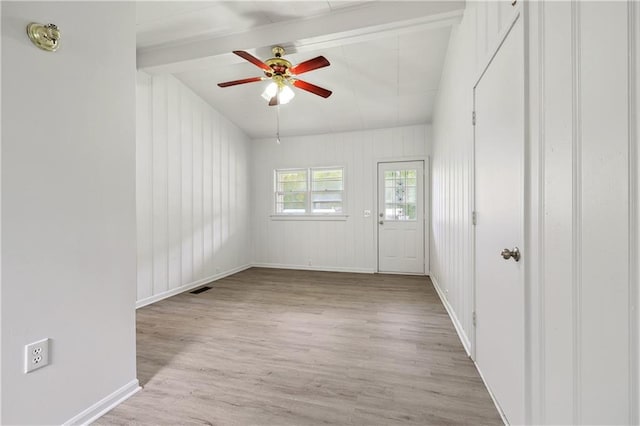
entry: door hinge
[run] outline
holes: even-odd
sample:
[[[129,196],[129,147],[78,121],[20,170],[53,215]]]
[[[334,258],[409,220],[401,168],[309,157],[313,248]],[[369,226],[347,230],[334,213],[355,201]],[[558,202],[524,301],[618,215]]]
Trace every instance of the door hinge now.
[[[472,113],[472,125],[475,126],[476,124],[476,113],[474,110]]]
[[[477,216],[475,211],[473,211],[472,214],[472,223],[474,226],[477,225]]]
[[[475,310],[472,314],[472,322],[474,327],[475,327],[477,323],[477,318]]]

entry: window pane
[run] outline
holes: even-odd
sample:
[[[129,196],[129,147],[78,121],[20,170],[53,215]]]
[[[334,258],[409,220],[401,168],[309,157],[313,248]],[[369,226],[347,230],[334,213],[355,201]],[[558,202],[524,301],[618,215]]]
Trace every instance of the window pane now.
[[[307,183],[306,181],[290,181],[288,182],[281,182],[278,188],[276,189],[280,192],[302,191],[306,191]]]
[[[338,213],[342,212],[342,202],[313,202],[313,213]]]
[[[276,171],[276,191],[280,192],[285,191],[307,191],[307,170],[287,170],[285,171]]]
[[[415,203],[411,204],[407,204],[406,207],[406,215],[404,220],[416,220],[416,216],[417,212],[416,205]]]
[[[408,187],[407,190],[407,196],[406,198],[408,203],[413,203],[415,204],[417,200],[417,188],[415,187]]]
[[[297,214],[302,214],[306,213],[307,197],[307,192],[292,192],[288,193],[276,193],[276,213]]]
[[[333,201],[342,202],[342,192],[322,192],[320,193],[312,193],[312,202],[323,201]]]
[[[417,202],[417,190],[416,183],[417,169],[405,170],[385,171],[385,189],[384,193],[385,199],[385,212],[384,216],[386,220],[416,220],[417,216],[416,204]]]
[[[295,214],[302,214],[306,213],[306,203],[286,203],[282,204],[278,203],[276,205],[276,213]]]
[[[343,169],[312,169],[312,191],[338,190],[343,190]]]

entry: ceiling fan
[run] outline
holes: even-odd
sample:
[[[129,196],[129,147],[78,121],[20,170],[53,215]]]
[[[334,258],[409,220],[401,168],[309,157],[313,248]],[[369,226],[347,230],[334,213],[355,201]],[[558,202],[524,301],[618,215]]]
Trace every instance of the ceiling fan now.
[[[322,56],[311,59],[294,66],[287,60],[281,57],[285,52],[284,48],[275,45],[272,49],[274,57],[266,60],[264,62],[245,51],[233,51],[233,53],[252,63],[263,70],[265,76],[248,78],[218,84],[219,87],[226,87],[271,79],[272,83],[267,87],[262,95],[262,97],[269,101],[269,105],[272,106],[288,103],[295,95],[290,86],[304,90],[327,99],[333,93],[331,91],[304,81],[297,78],[297,75],[328,66],[330,65],[329,61]]]

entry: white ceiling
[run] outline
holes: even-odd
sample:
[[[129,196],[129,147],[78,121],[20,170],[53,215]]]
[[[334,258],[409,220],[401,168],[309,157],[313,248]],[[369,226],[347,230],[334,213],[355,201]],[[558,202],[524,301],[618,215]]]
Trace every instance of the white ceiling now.
[[[331,66],[301,75],[301,79],[334,91],[327,100],[296,88],[296,97],[288,104],[280,107],[281,136],[286,136],[381,128],[430,122],[452,24],[458,22],[463,4],[456,2],[411,2],[295,1],[289,2],[241,1],[234,2],[138,2],[138,66],[151,73],[172,73],[189,87],[253,138],[274,136],[276,128],[276,108],[268,106],[260,95],[268,81],[222,88],[215,85],[220,82],[263,75],[259,68],[229,53],[230,50],[246,50],[264,60],[271,57],[270,47],[276,43],[288,49],[285,57],[295,64],[322,54],[331,62]]]

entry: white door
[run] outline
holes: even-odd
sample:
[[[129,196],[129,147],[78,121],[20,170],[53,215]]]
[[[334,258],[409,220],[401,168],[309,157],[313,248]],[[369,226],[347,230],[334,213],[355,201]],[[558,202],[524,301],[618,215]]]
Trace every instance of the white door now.
[[[524,292],[523,265],[526,253],[517,261],[512,257],[505,259],[501,254],[504,248],[513,251],[517,246],[521,252],[523,247],[523,213],[524,93],[524,63],[522,26],[519,18],[475,88],[475,184],[476,238],[475,242],[476,270],[476,361],[483,376],[510,424],[523,424],[524,420]]]
[[[424,161],[411,161],[409,162],[391,162],[378,164],[378,268],[379,272],[423,274],[425,262],[424,255],[424,191],[423,187]]]

